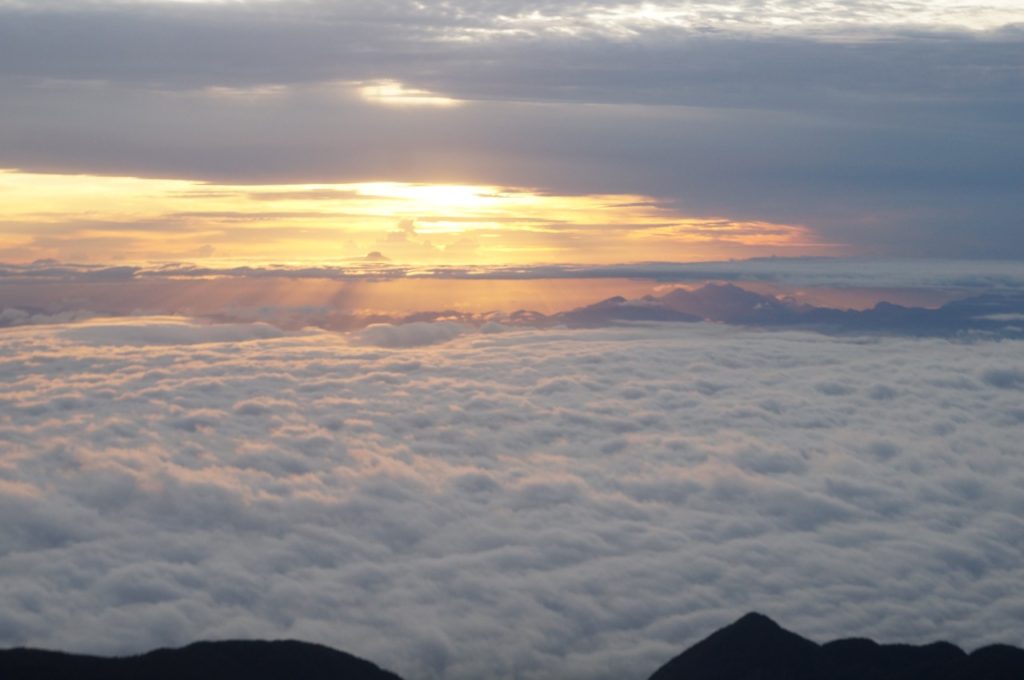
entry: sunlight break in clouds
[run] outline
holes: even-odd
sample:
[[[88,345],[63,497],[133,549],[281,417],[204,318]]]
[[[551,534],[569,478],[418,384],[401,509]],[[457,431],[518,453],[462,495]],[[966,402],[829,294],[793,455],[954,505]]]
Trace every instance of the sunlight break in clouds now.
[[[437,106],[446,107],[461,104],[458,100],[445,97],[424,90],[407,88],[397,81],[391,80],[384,80],[361,84],[359,88],[360,95],[366,100],[372,103],[395,106]]]
[[[66,261],[139,263],[149,261],[211,260],[225,262],[331,262],[362,257],[373,251],[394,262],[509,265],[548,262],[599,263],[664,259],[686,261],[759,254],[830,254],[838,247],[820,243],[807,227],[756,221],[736,221],[720,217],[693,217],[644,195],[557,195],[526,189],[493,186],[381,182],[287,185],[219,185],[180,180],[0,172],[0,261],[21,262],[50,258]]]
[[[989,642],[1023,643],[1024,483],[1020,462],[1022,373],[1020,341],[961,342],[746,331],[706,324],[669,327],[476,333],[446,323],[374,328],[351,337],[311,331],[288,334],[262,324],[199,325],[180,318],[134,318],[0,331],[0,603],[0,646],[25,644],[86,652],[126,653],[201,639],[240,637],[298,638],[346,649],[416,679],[618,680],[643,677],[687,645],[752,608],[761,609],[823,639],[852,635],[913,642],[949,639],[971,648]]]

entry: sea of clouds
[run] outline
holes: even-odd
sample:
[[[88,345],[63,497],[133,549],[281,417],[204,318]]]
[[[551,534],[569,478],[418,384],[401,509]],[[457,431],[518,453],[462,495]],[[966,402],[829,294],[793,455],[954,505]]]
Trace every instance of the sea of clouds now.
[[[754,608],[818,640],[857,635],[910,643],[945,638],[970,648],[989,642],[1022,643],[1024,552],[1024,342],[832,336],[695,324],[580,330],[473,330],[454,324],[377,325],[349,335],[317,331],[287,332],[262,324],[206,325],[185,319],[136,317],[0,329],[0,646],[28,645],[98,653],[129,653],[206,638],[296,638],[328,644],[369,658],[411,679],[643,679],[672,655]]]

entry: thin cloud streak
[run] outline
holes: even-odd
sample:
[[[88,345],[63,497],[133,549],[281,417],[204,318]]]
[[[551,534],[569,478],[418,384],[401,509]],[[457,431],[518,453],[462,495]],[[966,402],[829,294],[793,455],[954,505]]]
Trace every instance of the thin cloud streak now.
[[[640,279],[660,282],[743,281],[772,283],[797,287],[846,288],[910,288],[976,292],[1024,289],[1024,271],[1016,260],[956,260],[881,258],[772,257],[738,260],[684,263],[674,262],[644,262],[588,266],[576,264],[466,266],[409,266],[387,262],[360,260],[321,266],[294,266],[282,265],[216,267],[174,262],[145,266],[112,266],[104,264],[75,264],[46,259],[28,264],[0,263],[0,281],[6,283],[165,279],[254,278],[353,280],[431,279],[450,280]]]
[[[821,242],[804,226],[683,215],[668,203],[637,195],[559,195],[527,188],[469,185],[374,182],[335,185],[243,186],[123,177],[36,174],[0,171],[0,190],[10,197],[0,209],[0,258],[25,262],[46,259],[136,263],[187,259],[260,265],[274,261],[324,264],[377,252],[401,264],[530,264],[555,261],[602,262],[614,256],[642,260],[658,255],[685,260],[781,251],[795,254],[836,252],[839,246]]]

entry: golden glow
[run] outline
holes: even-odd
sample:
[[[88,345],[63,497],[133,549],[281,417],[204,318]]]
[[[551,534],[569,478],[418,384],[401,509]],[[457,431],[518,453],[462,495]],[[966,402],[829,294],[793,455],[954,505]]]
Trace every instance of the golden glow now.
[[[363,99],[371,103],[395,106],[455,106],[462,103],[458,100],[445,97],[424,90],[407,88],[401,83],[392,79],[359,84],[359,92]]]
[[[180,314],[247,321],[262,320],[283,327],[300,328],[311,323],[323,327],[343,328],[348,317],[401,316],[414,313],[453,310],[458,313],[481,314],[498,311],[510,313],[522,309],[551,314],[583,306],[617,295],[635,298],[662,291],[657,282],[616,278],[598,279],[581,278],[508,280],[428,278],[340,279],[270,276],[191,278],[138,277],[129,282],[84,281],[74,284],[73,300],[84,309],[102,309],[106,314],[130,315],[140,310],[161,314]],[[18,306],[41,310],[52,309],[55,300],[67,300],[69,288],[65,281],[4,282],[5,299],[17,301]]]
[[[0,261],[24,262],[45,258],[83,262],[215,261],[219,263],[333,263],[378,253],[377,259],[406,264],[462,264],[603,263],[658,260],[689,261],[775,254],[835,254],[838,248],[817,242],[812,232],[804,226],[686,215],[645,195],[553,195],[527,189],[483,185],[421,184],[389,182],[283,185],[216,185],[191,181],[0,171]]]

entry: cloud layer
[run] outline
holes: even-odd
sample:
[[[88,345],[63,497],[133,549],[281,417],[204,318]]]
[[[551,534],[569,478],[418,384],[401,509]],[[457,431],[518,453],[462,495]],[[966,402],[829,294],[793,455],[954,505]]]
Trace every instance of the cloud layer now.
[[[1021,644],[1024,478],[1020,457],[1022,343],[829,337],[800,333],[751,332],[702,324],[648,328],[462,333],[448,326],[362,335],[358,345],[329,332],[285,335],[258,325],[249,330],[140,318],[0,330],[0,579],[0,645],[23,644],[110,653],[226,636],[295,637],[329,644],[375,660],[409,678],[642,678],[683,647],[751,608],[762,610],[820,638],[856,635],[911,642],[947,638],[970,648],[994,640]],[[426,339],[447,343],[399,349]]]
[[[112,266],[108,264],[85,265],[46,260],[25,264],[0,263],[0,282],[5,284],[33,282],[82,283],[111,282],[123,283],[136,279],[200,280],[218,278],[255,279],[278,278],[287,279],[378,280],[409,278],[521,280],[544,279],[647,279],[666,282],[681,282],[714,280],[767,282],[796,286],[882,288],[931,288],[969,291],[1024,290],[1024,268],[1016,260],[982,260],[902,258],[777,258],[773,257],[713,262],[655,262],[602,265],[472,266],[411,266],[374,261],[350,261],[334,266],[259,266],[219,267],[171,262],[147,266]]]
[[[5,165],[26,170],[211,180],[223,183],[399,181],[482,183],[566,193],[647,194],[672,203],[689,215],[807,226],[825,243],[847,245],[853,252],[1024,257],[1020,225],[1022,74],[1024,16],[1018,2],[684,2],[328,2],[160,3],[162,2],[0,2],[0,139]],[[415,106],[440,99],[462,106]]]

